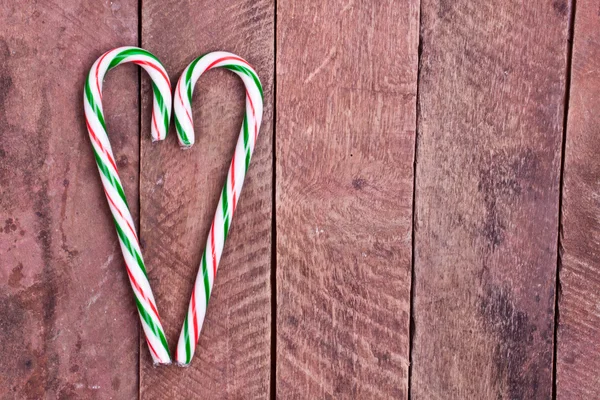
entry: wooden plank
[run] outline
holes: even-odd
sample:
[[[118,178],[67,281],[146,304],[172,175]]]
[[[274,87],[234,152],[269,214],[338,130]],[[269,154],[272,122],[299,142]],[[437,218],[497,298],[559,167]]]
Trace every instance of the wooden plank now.
[[[277,66],[277,181],[276,185],[277,223],[277,353],[276,376],[277,397],[284,399],[315,398],[407,398],[409,351],[409,315],[414,143],[415,131],[419,2],[320,1],[312,0],[302,2],[278,1]]]
[[[560,166],[568,32],[570,6],[564,1],[538,3],[530,5],[515,1],[494,0],[489,2],[423,0],[422,4],[417,161],[416,180],[414,315],[415,325],[412,356],[411,398],[416,399],[550,399],[552,394],[553,344]]]
[[[256,69],[264,86],[265,108],[262,128],[224,252],[196,354],[190,368],[153,368],[145,344],[142,354],[141,384],[142,398],[267,398],[269,394],[270,351],[272,152],[272,102],[274,59],[274,5],[272,0],[204,1],[196,4],[180,3],[176,7],[157,0],[143,1],[142,34],[144,47],[158,55],[165,62],[174,86],[181,72],[195,57],[209,51],[227,50],[246,58]],[[183,151],[178,148],[174,127],[165,143],[142,145],[141,204],[141,237],[144,242],[152,281],[170,345],[174,349],[185,316],[201,255],[239,132],[244,110],[244,87],[238,77],[226,71],[211,71],[198,82],[193,101],[197,141],[192,149]],[[147,81],[143,93],[143,126],[149,130],[151,91]]]
[[[4,2],[0,9],[0,222],[0,399],[79,398],[136,398],[138,389],[138,325],[136,312],[110,212],[105,199],[85,125],[82,98],[84,78],[97,57],[115,45],[135,44],[137,40],[137,8],[135,3],[54,1]],[[108,128],[127,195],[131,200],[132,211],[137,214],[139,143],[138,136],[138,74],[135,66],[121,67],[109,74],[103,93]]]
[[[577,2],[575,19],[570,91],[565,156],[562,219],[559,307],[559,319],[557,343],[557,399],[591,399],[600,398],[600,341],[598,337],[600,333],[600,262],[598,250],[600,246],[600,204],[598,200],[598,178],[600,174],[600,138],[598,134],[600,127],[600,42],[600,23],[598,1],[581,0]]]

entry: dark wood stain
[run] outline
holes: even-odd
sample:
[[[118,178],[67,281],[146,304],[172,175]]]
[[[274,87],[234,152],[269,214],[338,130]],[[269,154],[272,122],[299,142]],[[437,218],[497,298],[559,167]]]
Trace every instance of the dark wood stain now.
[[[0,286],[0,398],[14,399],[136,397],[137,390],[137,325],[135,311],[107,205],[104,197],[85,128],[81,99],[84,77],[95,59],[117,43],[135,42],[135,8],[125,4],[117,14],[100,3],[62,2],[46,2],[3,4],[0,8],[0,161],[0,221],[4,222],[0,235],[0,272],[9,278]],[[137,114],[135,72],[130,69],[113,73],[105,87],[105,108],[111,139],[136,131]],[[123,180],[134,185],[125,185],[127,194],[136,196],[138,142],[133,135],[128,144],[116,149],[117,154],[135,160],[121,170]],[[127,382],[116,391],[110,387],[111,377],[126,377]],[[118,88],[129,86],[129,94]],[[81,29],[93,25],[95,30]]]
[[[543,355],[532,356],[536,350],[535,346],[537,326],[529,321],[528,314],[515,308],[509,289],[505,288],[499,288],[492,285],[486,287],[486,293],[480,300],[480,313],[484,328],[497,338],[493,353],[493,359],[497,373],[494,378],[497,385],[505,389],[498,392],[498,398],[521,399],[531,399],[543,397],[546,390],[539,391],[539,376],[543,369],[542,365],[551,363],[552,352],[548,348]],[[549,340],[551,336],[546,334],[545,340]]]
[[[568,0],[554,0],[552,4],[553,7],[557,14],[562,17],[567,17],[569,10],[569,5],[567,1]]]
[[[559,185],[569,12],[558,2],[526,7],[514,2],[496,1],[481,3],[462,1],[422,0],[421,5],[421,51],[419,81],[414,262],[414,331],[412,357],[411,398],[416,399],[510,399],[525,398],[550,399],[552,394],[554,299],[557,247]]]

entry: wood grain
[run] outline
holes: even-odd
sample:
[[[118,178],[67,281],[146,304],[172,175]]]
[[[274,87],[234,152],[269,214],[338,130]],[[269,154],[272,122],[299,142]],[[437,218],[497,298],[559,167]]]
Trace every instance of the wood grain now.
[[[410,284],[414,141],[415,131],[418,27],[418,2],[312,1],[279,1],[277,25],[277,177],[276,181],[277,233],[277,397],[283,399],[406,398],[408,381]]]
[[[164,3],[156,0],[145,0],[143,4],[142,45],[163,59],[174,85],[181,72],[195,57],[210,51],[227,50],[245,58],[255,67],[264,87],[265,105],[263,124],[222,258],[196,354],[190,368],[153,368],[145,345],[142,353],[141,394],[143,399],[166,398],[268,398],[270,369],[271,287],[272,118],[272,103],[274,56],[274,3],[269,0],[254,1],[250,0]],[[191,150],[182,151],[177,144],[174,127],[164,143],[142,145],[141,204],[141,239],[145,246],[151,279],[170,345],[174,349],[185,316],[201,255],[233,152],[243,117],[245,92],[241,80],[229,71],[210,71],[198,81],[193,101],[196,143]],[[143,88],[143,127],[149,130],[151,91],[147,81]]]
[[[0,379],[0,399],[83,398],[90,399],[131,398],[137,397],[138,333],[137,316],[109,209],[105,199],[85,125],[82,100],[84,78],[95,59],[105,51],[118,45],[131,45],[137,42],[137,9],[135,3],[58,1],[4,2],[0,8]],[[109,74],[104,91],[104,103],[108,129],[127,196],[131,199],[132,211],[137,214],[139,144],[138,133],[138,75],[135,67],[120,67]]]
[[[411,398],[419,399],[550,399],[552,392],[553,335],[561,148],[570,5],[563,1],[546,1],[533,4],[500,0],[485,2],[422,0],[421,45],[416,183],[414,314],[415,327],[412,354]]]
[[[557,363],[557,399],[600,399],[600,342],[598,338],[600,331],[600,259],[597,252],[600,247],[600,205],[598,194],[600,171],[600,137],[598,133],[600,129],[600,27],[600,6],[597,1],[579,0],[576,8],[566,143],[563,194],[561,250]]]

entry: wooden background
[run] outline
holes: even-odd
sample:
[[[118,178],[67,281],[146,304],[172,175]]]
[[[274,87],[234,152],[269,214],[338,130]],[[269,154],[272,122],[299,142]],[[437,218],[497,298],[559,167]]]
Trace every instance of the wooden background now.
[[[433,0],[368,0],[92,1],[45,0],[22,2],[0,0],[0,399],[268,399],[600,399],[600,0],[493,0],[484,2]],[[256,68],[265,88],[264,122],[221,265],[196,356],[190,368],[153,367],[140,330],[119,247],[93,158],[83,118],[82,93],[84,77],[95,59],[107,50],[122,45],[140,45],[161,58],[174,82],[192,58],[212,50],[228,50],[245,58]],[[243,114],[244,87],[233,74],[215,70],[199,81],[193,104],[198,142],[192,150],[180,152],[172,129],[167,141],[152,145],[149,136],[151,92],[148,78],[131,64],[109,73],[104,92],[108,130],[139,232],[152,283],[171,347],[176,343],[199,260]]]

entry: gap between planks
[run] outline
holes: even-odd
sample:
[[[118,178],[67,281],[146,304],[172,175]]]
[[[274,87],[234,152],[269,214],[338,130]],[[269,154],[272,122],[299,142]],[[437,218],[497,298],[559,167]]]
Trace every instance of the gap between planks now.
[[[555,285],[554,325],[553,348],[552,379],[552,399],[556,400],[557,396],[557,365],[558,345],[557,341],[558,337],[558,325],[560,321],[559,314],[559,297],[561,293],[560,273],[561,265],[563,218],[563,202],[564,178],[566,147],[568,119],[570,98],[571,76],[573,53],[575,19],[576,11],[576,0],[571,0],[570,14],[569,19],[567,49],[565,75],[565,87],[564,104],[563,129],[561,153],[559,192],[558,206],[559,214],[558,221],[557,244],[557,255]]]
[[[415,328],[414,313],[413,315],[414,306],[415,258],[415,230],[416,200],[416,189],[417,179],[416,175],[417,169],[417,156],[419,136],[419,129],[418,122],[420,115],[419,91],[421,75],[422,35],[421,27],[422,25],[422,16],[421,1],[419,1],[419,8],[418,27],[419,33],[417,41],[417,66],[416,89],[415,116],[415,128],[414,147],[413,170],[412,215],[411,224],[412,222],[411,232],[411,256],[410,275],[409,306],[409,359],[408,372],[407,395],[407,399],[410,400],[411,396],[413,353],[412,354]]]
[[[269,399],[276,400],[277,377],[276,373],[277,363],[277,285],[276,279],[277,263],[277,230],[276,217],[277,213],[276,202],[276,166],[277,114],[277,0],[274,0],[274,24],[273,41],[274,45],[273,56],[273,120],[272,159],[272,210],[271,214],[272,218],[271,233],[271,273],[270,277],[271,285],[271,344],[270,366]]]
[[[141,201],[142,179],[141,177],[142,165],[142,97],[141,68],[138,68],[138,137],[139,141],[138,152],[138,205],[139,215],[136,229],[140,238],[140,247],[142,246],[141,225]],[[141,361],[142,353],[141,349],[145,342],[143,339],[144,338],[144,334],[142,330],[141,322],[138,322],[138,386],[138,400],[141,400],[142,380],[142,363]],[[142,46],[142,0],[138,0],[138,6],[137,15],[138,19],[137,34],[137,46],[141,48]]]

